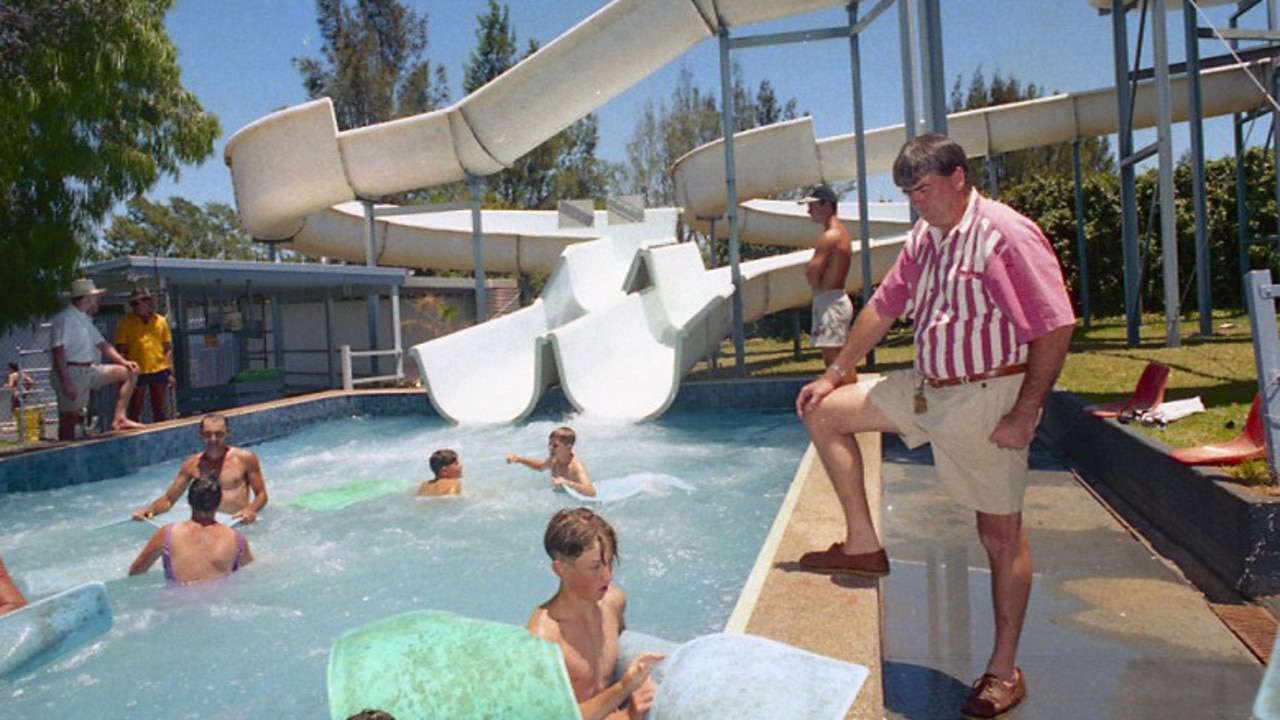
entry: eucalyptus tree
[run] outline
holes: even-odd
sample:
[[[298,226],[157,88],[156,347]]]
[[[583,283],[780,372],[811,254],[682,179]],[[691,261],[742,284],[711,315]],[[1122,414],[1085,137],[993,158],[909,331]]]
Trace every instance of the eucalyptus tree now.
[[[252,238],[238,223],[234,209],[225,203],[208,202],[203,207],[182,197],[171,197],[167,203],[156,202],[138,196],[129,202],[126,214],[115,216],[103,235],[102,250],[105,258],[123,255],[234,260],[264,260],[269,254],[263,245],[254,243]]]
[[[304,87],[312,99],[327,96],[333,100],[338,126],[343,130],[367,126],[440,108],[448,102],[447,73],[443,65],[433,65],[426,55],[428,44],[428,17],[404,6],[399,0],[358,0],[353,4],[343,0],[316,0],[317,21],[322,39],[320,57],[294,58],[294,64],[301,74]]]
[[[208,158],[221,131],[216,117],[204,111],[196,97],[182,86],[176,52],[163,23],[173,0],[4,0],[0,5],[0,178],[0,284],[7,288],[5,302],[0,304],[0,333],[58,308],[62,291],[89,250],[99,224],[121,200],[146,193],[164,175],[176,176],[181,165],[198,163]]]
[[[593,113],[577,121],[527,153],[508,168],[489,178],[490,202],[504,207],[534,209],[552,209],[561,200],[594,198],[607,193],[612,170],[610,165],[596,157],[599,141],[597,117]],[[523,56],[518,56],[519,42],[506,5],[489,0],[485,13],[477,17],[476,46],[464,67],[464,92],[473,92],[515,65],[519,60],[536,52],[539,46],[536,41],[528,42]]]

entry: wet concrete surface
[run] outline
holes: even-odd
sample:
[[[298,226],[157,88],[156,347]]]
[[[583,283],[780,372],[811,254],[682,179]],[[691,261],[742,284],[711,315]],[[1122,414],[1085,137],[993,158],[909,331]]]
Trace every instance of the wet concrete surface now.
[[[1038,445],[1033,447],[1032,476],[1024,511],[1034,564],[1034,586],[1018,657],[1030,690],[1026,702],[1005,717],[1030,719],[1083,718],[1135,720],[1177,718],[1248,718],[1264,668],[1211,610],[1207,599],[1122,525],[1079,481]],[[987,558],[976,536],[973,514],[951,502],[936,482],[929,450],[907,451],[895,437],[885,436],[882,471],[884,511],[882,528],[893,572],[882,584],[884,717],[916,720],[957,719],[969,685],[983,671],[993,635]]]

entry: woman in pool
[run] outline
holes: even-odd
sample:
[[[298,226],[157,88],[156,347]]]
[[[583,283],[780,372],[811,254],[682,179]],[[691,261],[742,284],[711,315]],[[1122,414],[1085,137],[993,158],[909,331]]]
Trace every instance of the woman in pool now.
[[[217,579],[230,574],[253,560],[248,542],[240,531],[219,523],[215,514],[221,501],[222,489],[218,480],[209,474],[194,480],[188,492],[188,501],[191,507],[191,520],[168,524],[157,531],[130,566],[129,575],[138,575],[146,572],[158,558],[162,558],[166,578],[171,585],[193,584]]]

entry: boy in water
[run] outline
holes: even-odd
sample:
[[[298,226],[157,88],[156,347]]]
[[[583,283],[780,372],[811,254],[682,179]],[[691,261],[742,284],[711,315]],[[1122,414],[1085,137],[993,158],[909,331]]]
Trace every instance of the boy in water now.
[[[429,465],[434,475],[433,479],[422,482],[417,492],[417,496],[436,496],[459,495],[461,491],[462,465],[457,453],[449,449],[441,449],[432,453],[429,459]]]
[[[506,463],[519,463],[537,471],[551,470],[553,487],[569,487],[587,497],[596,497],[596,491],[585,466],[572,450],[576,441],[576,434],[572,428],[563,426],[551,432],[548,442],[549,457],[544,460],[526,458],[513,453],[506,457]]]
[[[652,704],[657,687],[648,676],[654,665],[666,657],[661,653],[647,652],[635,657],[618,680],[612,680],[618,656],[618,637],[624,629],[625,593],[611,583],[613,565],[618,556],[615,531],[605,520],[586,508],[561,509],[551,518],[544,536],[544,547],[552,562],[552,571],[560,580],[559,588],[553,597],[534,610],[527,627],[534,635],[560,646],[574,694],[584,720],[637,720],[645,716]]]

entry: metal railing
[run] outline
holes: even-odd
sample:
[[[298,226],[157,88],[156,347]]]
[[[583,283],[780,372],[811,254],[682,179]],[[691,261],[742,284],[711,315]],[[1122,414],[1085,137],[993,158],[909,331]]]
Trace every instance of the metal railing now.
[[[384,350],[353,351],[350,345],[341,345],[340,349],[341,359],[342,385],[344,391],[352,391],[356,385],[371,384],[381,382],[399,382],[404,379],[403,364],[403,351],[394,349]],[[383,357],[386,356],[395,358],[395,373],[388,375],[377,375],[357,378],[353,376],[353,359],[364,357]]]

